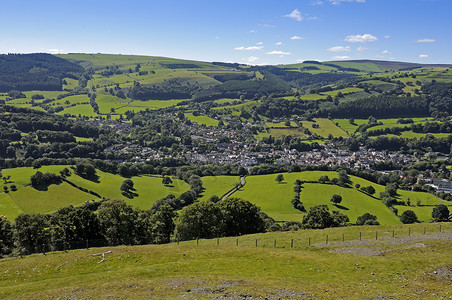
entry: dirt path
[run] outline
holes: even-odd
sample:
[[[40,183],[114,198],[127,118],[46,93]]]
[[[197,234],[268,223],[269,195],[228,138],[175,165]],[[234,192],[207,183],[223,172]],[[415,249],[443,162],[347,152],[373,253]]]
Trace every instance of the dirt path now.
[[[229,191],[221,197],[221,200],[227,199],[229,197],[241,188],[246,184],[245,176],[241,176],[240,179],[240,185],[235,187]]]

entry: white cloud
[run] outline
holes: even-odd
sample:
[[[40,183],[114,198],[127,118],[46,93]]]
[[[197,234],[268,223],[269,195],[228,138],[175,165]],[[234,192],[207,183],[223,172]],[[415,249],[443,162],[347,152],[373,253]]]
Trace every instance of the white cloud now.
[[[234,50],[248,51],[261,50],[265,47],[263,46],[251,46],[247,47],[242,46],[234,48]]]
[[[370,34],[364,34],[362,35],[350,35],[345,38],[345,41],[348,42],[354,43],[358,42],[363,43],[368,42],[372,42],[378,40],[378,38]]]
[[[332,59],[337,60],[341,60],[350,59],[350,57],[348,56],[336,56],[332,57]]]
[[[252,33],[256,33],[256,30],[251,30],[248,32]]]
[[[339,5],[343,2],[352,2],[361,3],[365,3],[365,0],[328,0],[331,4],[335,5]]]
[[[359,52],[363,52],[370,49],[365,47],[359,46],[361,47],[359,47],[355,50]]]
[[[310,2],[310,5],[314,6],[318,5],[322,5],[324,2],[320,0],[314,0]]]
[[[301,21],[303,20],[303,16],[302,16],[300,11],[298,9],[294,9],[290,14],[286,15],[283,16],[286,17],[293,19],[297,21]]]
[[[269,51],[271,52],[266,52],[267,55],[288,55],[292,54],[290,52],[278,51]]]
[[[385,50],[383,51],[382,52],[383,55],[391,53],[387,50]]]
[[[336,47],[332,47],[328,49],[327,50],[327,51],[334,52],[349,52],[351,51],[349,46],[343,47],[345,46],[334,46]]]
[[[283,44],[282,42],[277,42],[273,45],[279,46]]]
[[[384,37],[385,39],[389,39],[390,37],[390,35],[385,35]]]
[[[432,43],[437,41],[434,39],[420,39],[415,42],[420,43]]]
[[[64,50],[58,49],[48,49],[48,53],[53,54],[59,54],[64,52]]]
[[[263,42],[259,42],[257,43],[255,44],[257,45],[263,45]]]
[[[296,36],[292,36],[291,35],[290,40],[300,40],[304,38],[299,36],[298,36],[294,35]]]
[[[251,63],[256,61],[260,59],[259,58],[254,56],[251,56],[247,59],[249,60],[247,61]]]
[[[421,59],[426,59],[430,58],[429,55],[425,54],[420,54],[419,57]]]

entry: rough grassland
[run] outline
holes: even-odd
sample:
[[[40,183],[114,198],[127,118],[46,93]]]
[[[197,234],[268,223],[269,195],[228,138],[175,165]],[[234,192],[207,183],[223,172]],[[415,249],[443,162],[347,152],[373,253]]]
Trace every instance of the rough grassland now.
[[[206,116],[195,116],[191,113],[186,113],[185,116],[188,119],[192,122],[195,122],[201,125],[212,126],[217,126],[219,122],[219,121]]]
[[[311,132],[316,134],[322,137],[328,137],[329,134],[332,134],[333,137],[348,137],[347,133],[343,130],[335,125],[331,120],[322,118],[316,118],[315,117],[314,122],[308,121],[302,121],[303,127],[308,128]],[[319,128],[312,128],[313,123],[319,125]]]
[[[343,233],[347,240],[363,231],[363,238],[371,239],[376,230],[380,231],[380,239],[390,236],[392,230],[406,235],[408,226],[391,227],[358,227],[261,234],[240,237],[238,247],[235,238],[221,239],[218,247],[215,240],[200,240],[198,245],[192,241],[180,244],[110,247],[32,255],[27,257],[0,260],[0,298],[53,299],[117,299],[174,299],[178,298],[197,299],[227,298],[236,299],[265,297],[269,299],[407,299],[411,298],[434,299],[448,299],[452,293],[450,282],[452,239],[429,240],[416,243],[407,241],[394,245],[373,245],[346,248],[363,252],[381,251],[379,255],[370,256],[331,252],[338,247],[307,246],[308,237],[312,239],[313,244],[322,240],[328,234],[334,242],[340,240]],[[103,263],[98,263],[101,259],[92,255],[112,250]],[[427,232],[438,231],[437,224],[428,224]],[[420,234],[421,228],[410,226],[412,234]],[[452,229],[451,223],[443,225],[443,230]],[[273,239],[278,240],[277,248],[273,248]],[[290,248],[290,239],[294,239],[294,249]],[[259,240],[259,246],[255,248],[255,239]]]

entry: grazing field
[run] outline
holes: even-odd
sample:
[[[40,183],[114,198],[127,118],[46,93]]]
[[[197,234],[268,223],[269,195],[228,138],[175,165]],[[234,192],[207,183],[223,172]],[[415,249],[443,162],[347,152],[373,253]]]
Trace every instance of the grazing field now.
[[[78,116],[80,115],[82,116],[93,117],[97,116],[97,115],[93,110],[92,106],[89,104],[81,104],[75,106],[69,107],[57,113],[58,114],[62,115],[67,114]]]
[[[240,182],[239,176],[205,176],[207,177],[202,177],[203,185],[205,189],[203,193],[201,198],[198,199],[201,201],[205,201],[214,195],[220,197],[233,188],[235,184]]]
[[[185,116],[188,119],[192,122],[195,122],[199,124],[199,125],[214,126],[218,126],[219,121],[206,116],[195,116],[191,113],[186,113]]]
[[[280,138],[284,136],[300,137],[304,137],[307,135],[303,132],[305,131],[301,128],[296,128],[280,127],[270,128],[270,134],[271,136],[276,138]]]
[[[300,199],[308,211],[310,207],[317,205],[328,205],[330,210],[339,210],[350,218],[350,223],[355,223],[358,216],[368,212],[377,216],[380,224],[400,224],[400,220],[378,199],[379,193],[385,191],[385,187],[355,176],[351,176],[352,186],[347,188],[329,184],[307,183],[303,184],[300,195]],[[294,196],[293,188],[295,180],[316,181],[323,175],[333,178],[337,178],[337,173],[332,171],[304,171],[306,172],[283,173],[284,181],[279,185],[275,180],[277,174],[250,176],[246,177],[246,185],[232,196],[242,198],[255,204],[277,221],[301,221],[304,214],[293,208],[290,202]],[[446,201],[442,200],[428,193],[398,190],[397,200],[406,202],[410,201],[412,206],[416,206],[419,211],[424,211],[419,219],[426,222],[431,221],[431,212],[434,206],[440,204],[451,205]],[[376,191],[373,197],[360,191],[354,187],[355,183],[361,186],[373,186]],[[343,201],[339,206],[335,206],[329,201],[334,193],[342,196]],[[410,206],[406,206],[408,210]]]
[[[189,185],[183,181],[176,179],[172,179],[173,183],[168,186],[163,185],[161,176],[146,175],[131,177],[134,183],[134,188],[135,188],[133,197],[129,198],[123,195],[119,189],[122,183],[126,178],[113,174],[107,173],[97,170],[97,174],[98,178],[94,180],[85,179],[73,173],[68,179],[78,185],[94,191],[98,193],[103,197],[113,199],[123,199],[129,204],[144,209],[150,209],[155,201],[171,194],[178,196],[184,192],[189,190]]]
[[[81,205],[87,200],[92,200],[98,198],[72,186],[65,182],[56,185],[52,184],[45,188],[37,189],[27,185],[30,183],[30,178],[37,170],[30,167],[25,167],[21,168],[7,169],[2,170],[3,176],[10,176],[9,183],[5,185],[9,187],[14,183],[17,187],[17,191],[10,191],[7,193],[0,193],[0,215],[4,215],[13,220],[20,212],[29,213],[50,213],[62,207],[70,205]],[[97,177],[91,180],[85,179],[73,173],[67,179],[81,187],[91,190],[99,194],[103,197],[113,199],[122,199],[134,206],[144,209],[150,209],[155,201],[171,194],[178,196],[182,193],[189,190],[189,185],[183,181],[177,179],[173,179],[173,183],[167,186],[163,185],[161,177],[147,175],[131,177],[135,184],[135,191],[128,197],[122,194],[119,188],[122,182],[126,179],[118,175],[107,173],[97,170]],[[40,168],[39,171],[59,174],[62,169],[69,166],[63,166],[45,166]]]
[[[329,136],[330,133],[333,137],[348,137],[347,133],[343,130],[335,125],[332,121],[328,119],[318,118],[314,118],[313,121],[302,121],[303,127],[308,128],[311,132],[316,134],[321,137],[325,138]],[[311,127],[315,124],[319,126],[319,128],[315,128]]]
[[[216,239],[210,240],[189,241],[179,244],[107,247],[29,255],[23,258],[0,259],[0,267],[3,275],[0,280],[0,298],[6,299],[25,298],[75,298],[80,299],[101,298],[174,299],[178,298],[197,299],[226,298],[237,299],[249,298],[288,299],[365,299],[369,298],[406,299],[411,298],[434,299],[448,299],[452,293],[450,278],[452,270],[450,263],[452,242],[449,231],[438,234],[438,224],[425,224],[427,235],[421,235],[425,226],[369,226],[270,233],[219,239],[219,246]],[[341,241],[344,235],[346,241],[357,240],[361,231],[364,242],[357,241],[336,245],[331,242]],[[100,264],[101,258],[92,255],[111,251]],[[443,223],[443,230],[452,230],[452,223]],[[330,244],[325,245],[325,235],[330,236]],[[411,230],[411,238],[400,239]],[[375,241],[375,231],[379,232],[379,241]],[[393,229],[397,238],[391,238]],[[290,247],[292,239],[295,248]],[[312,246],[307,246],[310,238]]]

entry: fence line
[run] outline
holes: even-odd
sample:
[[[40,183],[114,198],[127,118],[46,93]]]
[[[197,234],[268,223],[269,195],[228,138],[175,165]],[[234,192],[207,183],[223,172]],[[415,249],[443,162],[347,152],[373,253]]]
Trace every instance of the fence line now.
[[[347,234],[343,232],[339,232],[335,234],[328,233],[323,236],[316,235],[315,237],[309,236],[297,239],[290,237],[286,239],[279,239],[275,238],[267,239],[263,238],[261,239],[257,238],[251,239],[246,236],[236,237],[218,237],[214,239],[201,239],[197,238],[194,240],[197,246],[204,246],[208,245],[225,246],[223,245],[233,246],[235,241],[235,246],[240,246],[244,247],[248,246],[261,247],[286,248],[298,248],[309,247],[314,244],[324,244],[326,245],[337,242],[353,241],[372,240],[381,240],[381,236],[388,238],[412,237],[414,233],[419,233],[416,235],[424,235],[449,231],[451,230],[450,226],[452,223],[448,223],[431,226],[425,226],[415,231],[411,226],[397,232],[393,229],[375,231],[375,237],[371,237],[369,231],[362,231],[351,233]],[[45,253],[55,251],[64,251],[95,248],[102,247],[115,246],[117,245],[110,245],[106,239],[96,239],[92,240],[85,240],[37,245],[33,253]],[[179,237],[175,237],[174,242],[176,245],[180,245]],[[190,241],[184,241],[182,245],[190,244]],[[367,233],[367,238],[363,238],[363,233]],[[445,230],[443,225],[448,226]]]

